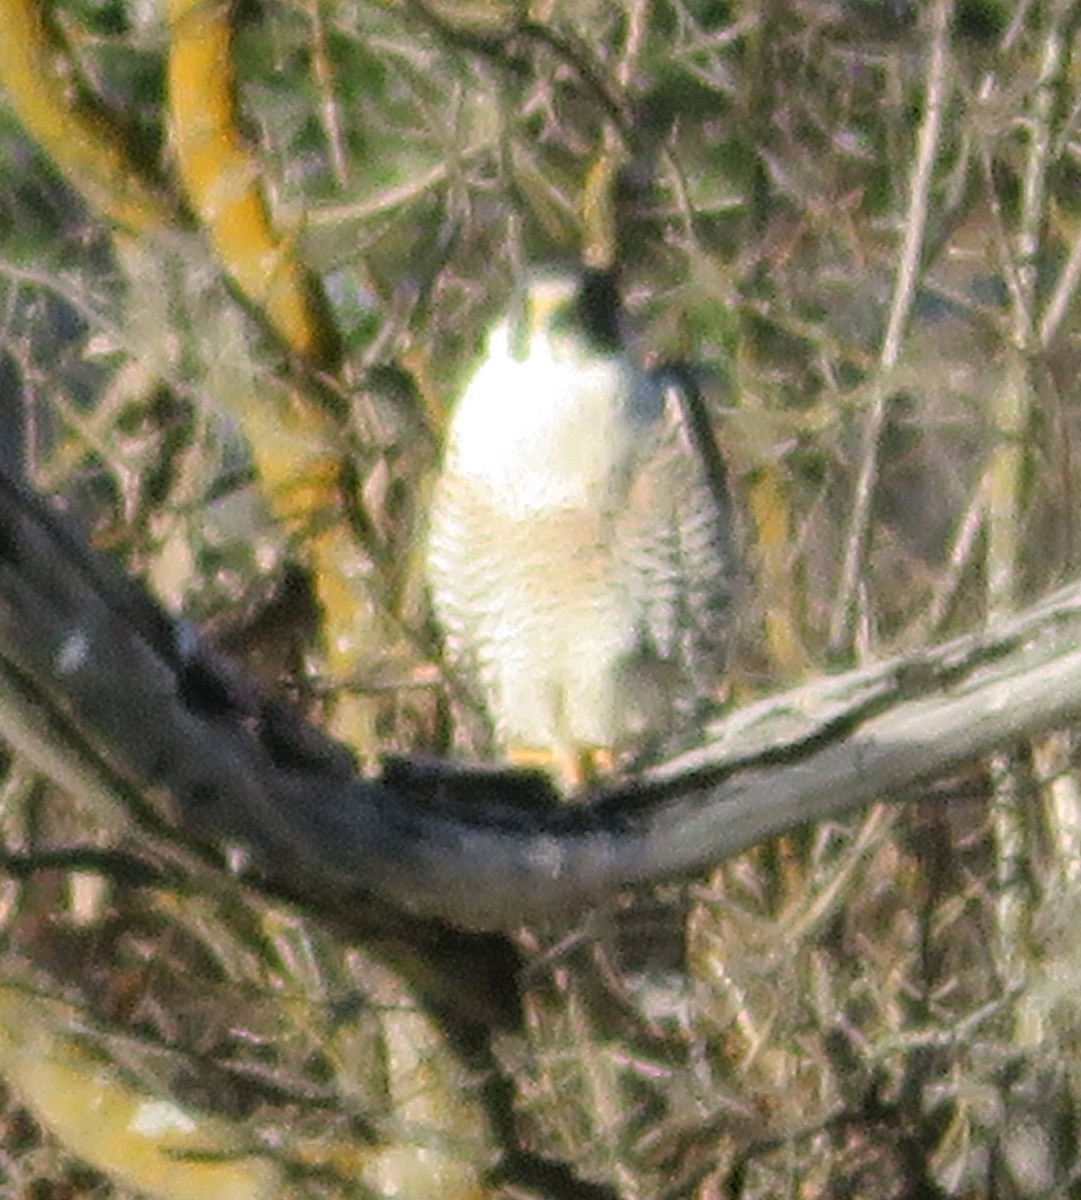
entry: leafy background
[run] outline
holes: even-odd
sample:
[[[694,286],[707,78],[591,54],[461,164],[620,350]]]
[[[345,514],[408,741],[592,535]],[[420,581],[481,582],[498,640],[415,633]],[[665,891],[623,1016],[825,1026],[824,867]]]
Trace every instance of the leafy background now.
[[[485,753],[485,727],[444,674],[415,568],[442,422],[521,263],[560,255],[619,261],[643,359],[690,357],[712,368],[714,424],[732,472],[749,564],[730,700],[973,626],[1077,573],[1078,166],[1077,4],[960,0],[769,3],[585,0],[238,3],[1,0],[0,69],[0,456],[68,507],[101,546],[369,761],[390,750]],[[1,886],[0,1068],[9,1091],[0,1131],[0,1187],[15,1196],[535,1195],[560,1196],[1047,1196],[1077,1191],[1077,899],[1081,849],[1074,735],[1059,733],[938,782],[918,797],[764,845],[688,888],[688,973],[666,993],[627,976],[598,919],[579,930],[519,935],[521,1022],[493,1033],[434,1019],[385,963],[339,929],[194,867],[187,887],[140,889],[120,878],[45,867]],[[0,826],[8,852],[36,854],[71,839],[121,846],[137,836],[122,802],[61,795],[8,755]],[[153,1110],[182,1142],[130,1131],[155,1098],[181,1107]]]

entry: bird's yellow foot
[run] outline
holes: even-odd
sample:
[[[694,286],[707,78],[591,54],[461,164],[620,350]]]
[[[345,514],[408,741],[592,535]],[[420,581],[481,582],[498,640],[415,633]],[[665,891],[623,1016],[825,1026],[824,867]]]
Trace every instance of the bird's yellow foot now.
[[[542,771],[549,775],[560,789],[566,799],[572,799],[579,793],[595,785],[603,778],[614,774],[616,763],[615,753],[609,747],[574,747],[556,750],[522,746],[512,746],[507,749],[507,759],[514,766]]]

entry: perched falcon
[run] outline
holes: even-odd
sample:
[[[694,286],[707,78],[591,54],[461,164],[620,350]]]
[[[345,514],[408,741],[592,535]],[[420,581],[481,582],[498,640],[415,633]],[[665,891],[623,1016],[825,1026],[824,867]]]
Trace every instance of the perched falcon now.
[[[591,757],[637,749],[678,728],[716,688],[723,663],[736,573],[727,486],[697,392],[672,373],[636,368],[624,346],[618,297],[610,274],[591,270],[572,276],[534,275],[514,311],[491,330],[485,357],[451,414],[443,466],[433,493],[426,566],[431,595],[450,658],[476,686],[489,710],[502,751],[520,762],[542,753],[553,759],[568,784],[581,783]]]

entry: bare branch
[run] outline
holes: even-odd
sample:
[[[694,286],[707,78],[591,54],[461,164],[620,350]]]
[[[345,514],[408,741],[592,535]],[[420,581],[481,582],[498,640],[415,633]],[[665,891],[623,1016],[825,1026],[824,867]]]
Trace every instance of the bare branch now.
[[[0,677],[7,689],[0,733],[49,773],[56,766],[22,730],[31,719],[47,734],[86,739],[105,777],[109,766],[129,786],[163,788],[173,795],[190,836],[235,839],[274,877],[297,889],[363,891],[410,912],[475,928],[498,928],[564,915],[596,903],[616,890],[700,870],[769,836],[905,791],[952,766],[1069,720],[1081,711],[1081,582],[990,628],[911,655],[823,679],[747,707],[707,727],[702,744],[574,809],[555,805],[534,775],[433,763],[391,763],[378,782],[356,778],[346,753],[297,718],[255,697],[208,652],[166,619],[145,595],[79,540],[32,495],[0,475]]]

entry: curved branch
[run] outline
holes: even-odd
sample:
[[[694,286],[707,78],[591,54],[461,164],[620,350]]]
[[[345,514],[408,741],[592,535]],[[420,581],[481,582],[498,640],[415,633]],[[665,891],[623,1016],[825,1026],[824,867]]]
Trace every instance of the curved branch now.
[[[70,70],[48,29],[39,0],[0,0],[3,35],[0,39],[0,89],[6,92],[20,121],[58,165],[68,179],[105,219],[127,233],[136,234],[172,223],[176,215],[139,170],[121,132],[99,105],[70,86]]]
[[[170,38],[168,69],[168,101],[180,178],[195,211],[209,233],[219,259],[242,292],[262,311],[287,346],[320,368],[334,366],[340,350],[330,309],[317,277],[298,260],[293,242],[278,235],[272,225],[260,183],[260,166],[245,146],[238,129],[233,95],[232,44],[232,4],[227,0],[170,0],[168,7]]]
[[[579,807],[559,807],[535,775],[433,763],[389,763],[379,781],[356,778],[348,753],[294,716],[254,695],[209,651],[84,543],[34,495],[0,475],[0,733],[54,776],[58,767],[41,748],[62,734],[66,763],[81,745],[87,769],[132,787],[168,789],[190,835],[240,841],[270,876],[299,891],[365,892],[411,913],[474,928],[500,928],[577,911],[622,888],[703,869],[769,835],[848,811],[926,780],[959,763],[1074,717],[1081,711],[1081,583],[1073,584],[1008,621],[915,654],[830,677],[749,706],[707,727],[701,745]],[[34,723],[41,736],[24,736]]]

